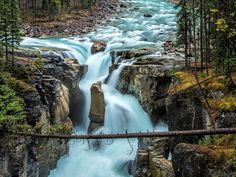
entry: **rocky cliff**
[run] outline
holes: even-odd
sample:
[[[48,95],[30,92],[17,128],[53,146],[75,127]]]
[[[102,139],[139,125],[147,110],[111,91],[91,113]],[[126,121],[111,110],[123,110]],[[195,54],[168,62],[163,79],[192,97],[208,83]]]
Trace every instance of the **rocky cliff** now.
[[[201,99],[202,97],[198,90],[192,90],[188,92],[181,92],[177,94],[170,92],[171,88],[179,82],[178,78],[174,77],[173,73],[182,68],[183,64],[183,58],[181,54],[182,53],[174,52],[167,53],[161,56],[157,56],[153,50],[141,50],[118,51],[113,56],[119,56],[121,60],[125,60],[134,59],[135,61],[133,65],[125,66],[120,75],[120,78],[117,87],[122,93],[131,94],[137,98],[144,109],[149,115],[154,125],[158,124],[160,121],[164,121],[168,126],[170,131],[181,130],[204,129],[211,127],[211,121],[206,108]],[[175,176],[175,172],[176,168],[173,169],[171,161],[167,160],[169,154],[178,143],[181,142],[198,143],[199,137],[183,137],[181,138],[172,138],[164,140],[156,140],[150,139],[146,140],[146,149],[140,146],[137,153],[136,159],[133,163],[131,172],[138,177],[147,176],[164,177]],[[111,71],[118,67],[114,65],[111,69]]]
[[[28,80],[28,82],[34,89],[27,93],[22,93],[21,97],[25,100],[25,108],[27,115],[27,125],[24,126],[30,131],[35,131],[39,133],[60,133],[67,134],[71,133],[72,127],[73,127],[71,119],[69,118],[72,107],[78,97],[78,82],[84,75],[88,67],[80,65],[75,59],[68,59],[64,60],[60,58],[51,56],[43,58],[43,68],[41,70],[36,70],[32,73],[26,76]],[[63,155],[67,153],[68,151],[67,141],[63,140],[47,139],[48,140],[13,136],[7,135],[1,136],[1,140],[0,151],[1,156],[0,161],[0,176],[6,177],[15,176],[24,177],[28,176],[37,177],[44,177],[48,176],[50,169],[54,168],[58,159]],[[19,68],[24,62],[24,53],[21,53],[21,61],[19,64]],[[34,61],[35,57],[31,60]]]

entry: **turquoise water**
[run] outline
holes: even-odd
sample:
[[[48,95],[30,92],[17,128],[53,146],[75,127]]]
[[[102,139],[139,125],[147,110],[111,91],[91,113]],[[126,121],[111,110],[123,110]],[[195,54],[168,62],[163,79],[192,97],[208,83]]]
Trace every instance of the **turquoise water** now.
[[[173,39],[175,35],[176,31],[176,15],[177,9],[167,0],[132,0],[128,2],[124,1],[128,7],[127,9],[122,9],[121,13],[114,17],[110,19],[110,22],[103,26],[96,26],[95,31],[85,35],[66,38],[37,39],[27,38],[20,44],[24,47],[45,48],[57,48],[61,49],[72,50],[76,58],[81,57],[82,54],[81,64],[86,62],[85,61],[88,56],[85,55],[88,43],[97,40],[103,40],[107,42],[112,45],[110,49],[125,48],[131,48],[154,47],[160,47],[162,43],[169,39]],[[146,12],[152,15],[151,19],[143,16]]]
[[[47,48],[57,49],[58,51],[53,53],[62,57],[78,59],[79,63],[88,65],[88,71],[86,75],[80,82],[79,87],[85,98],[84,105],[84,114],[77,117],[84,117],[81,125],[75,129],[75,133],[80,134],[87,133],[87,129],[90,122],[88,115],[91,102],[90,86],[97,81],[102,81],[102,88],[104,93],[106,106],[104,127],[93,133],[121,133],[126,131],[131,132],[144,131],[156,129],[160,131],[164,131],[168,129],[164,123],[154,127],[151,123],[148,115],[142,108],[136,98],[130,95],[124,95],[115,89],[123,63],[112,75],[111,80],[105,85],[104,80],[109,74],[109,68],[112,64],[110,52],[115,49],[132,48],[153,47],[161,49],[162,43],[169,39],[173,39],[176,31],[176,10],[172,4],[163,0],[131,0],[126,3],[129,9],[123,9],[121,13],[113,18],[104,26],[97,26],[95,31],[83,36],[77,36],[65,38],[51,38],[47,39],[25,38],[20,45],[25,48],[36,48],[41,50]],[[128,167],[131,161],[135,159],[138,143],[136,139],[131,142],[132,148],[128,140],[118,140],[111,141],[105,140],[99,141],[99,149],[91,145],[98,143],[94,141],[90,141],[91,149],[87,142],[70,142],[69,154],[58,161],[57,168],[51,171],[49,177],[126,177],[131,176],[128,171]],[[106,51],[91,55],[90,50],[94,40],[105,40],[108,44]],[[153,16],[149,18],[142,16],[147,12]]]

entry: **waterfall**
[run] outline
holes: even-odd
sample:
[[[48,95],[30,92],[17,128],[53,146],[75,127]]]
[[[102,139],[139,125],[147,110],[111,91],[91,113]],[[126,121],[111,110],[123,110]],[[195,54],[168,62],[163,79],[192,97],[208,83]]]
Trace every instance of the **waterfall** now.
[[[82,124],[75,128],[75,134],[86,134],[88,126],[90,121],[88,116],[91,102],[90,86],[97,81],[102,81],[102,89],[104,93],[106,106],[104,127],[93,133],[115,133],[144,131],[153,130],[149,117],[140,105],[138,101],[134,96],[121,94],[116,88],[120,74],[125,67],[132,64],[132,59],[128,62],[119,62],[119,57],[114,61],[120,66],[111,73],[107,84],[104,83],[109,74],[109,68],[112,63],[110,52],[114,50],[118,50],[134,48],[152,48],[161,49],[161,45],[167,40],[172,39],[176,31],[176,19],[175,15],[177,11],[172,4],[164,0],[130,0],[128,8],[125,12],[121,14],[119,18],[113,18],[109,24],[98,27],[95,31],[85,35],[65,38],[49,38],[45,39],[25,38],[21,43],[21,47],[28,49],[39,49],[45,51],[53,49],[55,55],[65,58],[73,58],[77,59],[79,63],[88,65],[88,71],[84,78],[79,82],[79,87],[85,98],[83,114],[77,116],[82,118]],[[128,168],[129,164],[135,157],[138,146],[137,138],[130,142],[124,139],[117,139],[112,141],[102,140],[98,142],[90,141],[90,144],[79,141],[69,141],[69,154],[58,161],[57,168],[50,172],[50,177],[129,177]],[[108,43],[106,51],[91,55],[90,49],[94,40],[102,40]],[[169,128],[161,122],[155,129],[166,131]],[[153,18],[144,18],[143,14],[149,12],[153,14]],[[138,8],[138,12],[133,10],[134,6]],[[95,144],[99,144],[98,148]]]
[[[129,60],[127,61],[125,60],[121,62],[118,68],[119,69],[114,70],[111,75],[108,81],[108,85],[110,85],[112,87],[116,88],[119,78],[120,73],[121,73],[125,66],[127,66],[132,65],[135,60]],[[118,61],[117,59],[114,61]],[[117,58],[119,58],[118,56]]]
[[[79,87],[81,90],[85,98],[84,105],[84,112],[83,117],[82,126],[84,129],[86,131],[89,125],[89,113],[91,102],[91,96],[90,89],[92,84],[98,81],[104,81],[107,76],[108,76],[109,72],[109,67],[111,64],[111,57],[109,53],[103,53],[101,52],[90,56],[87,60],[85,64],[88,65],[88,70],[85,77],[80,81]]]
[[[60,160],[59,161],[56,169],[51,172],[50,177],[103,177],[107,176],[118,177],[126,177],[130,176],[128,172],[128,166],[130,161],[134,160],[137,149],[138,143],[136,139],[132,141],[132,148],[127,140],[117,139],[108,144],[106,140],[101,140],[99,143],[99,148],[95,151],[91,149],[86,150],[89,145],[78,142],[71,144],[69,156]],[[102,87],[104,94],[106,106],[104,127],[102,129],[103,133],[124,133],[127,131],[132,132],[152,130],[153,128],[148,116],[143,110],[136,98],[130,95],[122,95],[115,87],[117,81],[120,73],[123,67],[132,63],[132,59],[130,62],[123,62],[118,69],[113,72],[110,79],[110,83],[106,84],[103,82]],[[89,122],[89,114],[91,99],[90,86],[97,81],[104,81],[109,74],[109,68],[112,61],[109,51],[102,52],[89,56],[86,62],[88,66],[88,71],[84,79],[80,82],[79,86],[83,93],[85,98],[85,105],[82,125],[77,130],[76,134],[86,133]],[[114,78],[115,82],[111,82]],[[90,143],[90,145],[94,143]]]

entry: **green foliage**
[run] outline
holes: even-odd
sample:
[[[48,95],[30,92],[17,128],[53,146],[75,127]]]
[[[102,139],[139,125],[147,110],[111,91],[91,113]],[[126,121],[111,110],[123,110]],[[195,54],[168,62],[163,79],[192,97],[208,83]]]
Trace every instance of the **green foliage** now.
[[[17,123],[23,122],[26,116],[25,117],[24,107],[24,103],[22,99],[17,96],[15,91],[6,84],[2,85],[1,83],[0,88],[0,126],[3,126],[8,128]]]
[[[50,18],[53,18],[59,15],[61,11],[61,0],[51,0],[49,6],[49,14]]]
[[[48,128],[49,135],[50,134],[71,134],[73,127],[71,123],[61,123],[63,124],[59,124],[53,125],[49,127]]]
[[[9,51],[10,49],[12,53],[11,58],[11,65],[14,66],[14,48],[18,46],[21,39],[22,34],[20,30],[21,19],[19,9],[19,1],[17,0],[0,0],[0,58],[4,55],[7,60],[5,61],[8,62],[9,56]]]
[[[178,19],[178,27],[177,40],[178,44],[185,44],[185,57],[188,62],[186,62],[186,67],[191,60],[189,56],[194,56],[195,62],[195,72],[200,65],[202,71],[209,65],[213,66],[216,72],[225,72],[226,77],[229,78],[229,82],[227,84],[228,88],[235,88],[235,84],[231,78],[229,71],[231,71],[235,65],[236,51],[236,1],[230,1],[208,0],[210,1],[202,0],[180,0],[178,7],[179,8]]]
[[[35,90],[36,89],[27,83],[21,80],[19,80],[14,77],[12,77],[12,75],[6,72],[1,72],[0,75],[0,84],[3,83],[1,84],[5,84],[7,85],[19,94],[26,94],[30,92],[34,92]]]
[[[209,152],[208,153],[211,160],[211,163],[208,165],[212,167],[217,167],[221,166],[225,169],[227,169],[231,171],[235,174],[236,172],[236,163],[235,165],[236,159],[236,135],[216,135],[212,136],[207,136],[198,143],[201,145],[201,146],[209,148]]]

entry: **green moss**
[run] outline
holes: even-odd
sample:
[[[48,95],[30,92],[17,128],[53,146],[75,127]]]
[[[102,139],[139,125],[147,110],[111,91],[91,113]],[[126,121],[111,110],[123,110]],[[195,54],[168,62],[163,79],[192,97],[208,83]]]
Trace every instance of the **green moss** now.
[[[53,125],[49,127],[48,128],[48,133],[51,134],[62,134],[60,133],[65,134],[71,134],[71,132],[73,128],[72,124],[70,123],[61,123],[63,124],[59,124]]]
[[[210,163],[209,164],[212,168],[221,166],[225,169],[227,169],[233,172],[236,172],[236,148],[236,135],[216,135],[214,136],[208,137],[202,140],[201,140],[199,144],[204,148],[208,148],[209,149],[207,152],[208,155],[210,159]]]
[[[1,84],[5,84],[7,85],[18,93],[21,94],[23,93],[34,92],[35,90],[36,89],[24,81],[22,80],[17,79],[10,74],[11,73],[5,72],[1,72],[0,75],[0,82]]]

